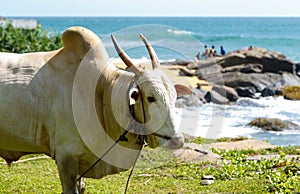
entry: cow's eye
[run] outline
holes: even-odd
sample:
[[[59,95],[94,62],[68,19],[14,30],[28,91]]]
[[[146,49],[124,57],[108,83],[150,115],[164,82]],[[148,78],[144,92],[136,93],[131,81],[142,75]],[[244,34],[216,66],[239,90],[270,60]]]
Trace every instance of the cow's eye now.
[[[139,94],[137,91],[133,91],[135,92],[132,92],[131,97],[133,99],[136,101],[138,100]]]
[[[155,102],[156,101],[154,97],[147,97],[148,100],[151,104],[151,102]]]

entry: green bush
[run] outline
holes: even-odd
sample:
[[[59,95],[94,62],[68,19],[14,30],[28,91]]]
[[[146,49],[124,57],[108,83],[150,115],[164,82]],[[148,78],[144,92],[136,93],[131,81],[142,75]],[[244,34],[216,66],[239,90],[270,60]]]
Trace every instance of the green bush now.
[[[31,52],[48,51],[55,50],[63,46],[61,35],[57,34],[49,35],[48,31],[42,29],[41,24],[35,29],[27,29],[15,28],[9,23],[5,26],[0,26],[0,52],[26,53]]]

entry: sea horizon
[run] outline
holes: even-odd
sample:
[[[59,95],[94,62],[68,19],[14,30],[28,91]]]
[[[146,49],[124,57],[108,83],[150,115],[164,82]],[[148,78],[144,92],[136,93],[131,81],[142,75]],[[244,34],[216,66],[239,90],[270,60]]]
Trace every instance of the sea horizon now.
[[[160,48],[159,55],[164,60],[170,60],[175,58],[192,60],[198,52],[203,52],[203,45],[215,46],[217,51],[219,51],[219,47],[223,46],[227,52],[242,49],[249,46],[260,47],[273,51],[277,51],[285,55],[289,59],[296,62],[300,62],[300,55],[298,52],[300,49],[300,39],[299,35],[300,29],[300,17],[283,17],[279,16],[275,17],[259,16],[194,16],[131,16],[9,16],[8,19],[34,19],[41,23],[42,27],[52,33],[61,33],[69,27],[74,26],[83,26],[93,31],[102,39],[106,39],[112,33],[121,32],[121,36],[126,35],[126,39],[124,45],[127,49],[134,50],[131,46],[135,47],[139,45],[137,34],[144,33],[148,35],[151,42],[158,47],[172,47],[168,50],[175,50],[175,54],[170,53],[166,48],[163,52]],[[139,59],[147,56],[137,51],[133,51],[133,57]],[[153,37],[151,34],[160,32],[160,34]],[[156,25],[155,29],[151,29],[151,25]],[[135,32],[128,30],[129,28],[134,28]],[[108,47],[111,47],[110,41],[107,41]],[[178,56],[178,52],[182,53],[183,57]],[[186,45],[180,45],[182,41]],[[180,48],[178,51],[178,44]]]
[[[50,17],[16,17],[19,18],[29,18],[38,20],[44,29],[54,32],[62,33],[67,28],[73,26],[83,26],[93,31],[103,40],[112,33],[120,32],[120,36],[126,36],[122,44],[130,50],[130,46],[139,46],[138,34],[143,33],[147,35],[149,40],[154,46],[163,47],[171,47],[170,49],[184,54],[186,58],[193,59],[197,52],[203,52],[203,46],[207,45],[210,47],[214,45],[218,50],[221,45],[228,52],[244,48],[249,46],[260,47],[279,52],[287,56],[288,59],[298,62],[300,61],[300,55],[298,52],[300,49],[300,39],[299,35],[300,29],[300,17],[206,17],[163,17],[159,16],[143,17],[125,16],[127,17],[115,16],[78,17],[68,16],[70,17],[62,16]],[[167,49],[158,52],[163,60],[174,59]],[[133,58],[141,58],[146,56],[138,51],[133,51]],[[179,51],[178,47],[182,41],[186,44],[181,46]]]

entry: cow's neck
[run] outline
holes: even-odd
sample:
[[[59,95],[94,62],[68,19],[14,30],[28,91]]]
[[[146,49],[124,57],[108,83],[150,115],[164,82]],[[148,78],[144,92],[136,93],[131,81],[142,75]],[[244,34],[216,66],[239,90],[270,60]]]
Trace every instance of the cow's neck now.
[[[100,86],[98,89],[101,101],[99,104],[99,108],[103,111],[98,111],[100,120],[102,125],[105,129],[108,134],[113,140],[117,140],[120,136],[128,127],[133,119],[129,111],[129,89],[132,85],[135,78],[134,74],[123,70],[118,69],[113,66],[109,66],[103,70],[103,75],[99,79],[98,86]],[[138,136],[130,133],[126,135],[128,142],[120,142],[124,146],[136,149],[139,146],[136,143]],[[112,128],[108,129],[104,126],[113,126]]]

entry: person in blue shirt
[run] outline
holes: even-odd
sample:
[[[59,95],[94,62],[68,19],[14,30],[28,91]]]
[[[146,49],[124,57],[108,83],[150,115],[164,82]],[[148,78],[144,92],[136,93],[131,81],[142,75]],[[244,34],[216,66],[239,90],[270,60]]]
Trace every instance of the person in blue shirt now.
[[[223,47],[222,45],[220,48],[220,53],[221,55],[225,55],[226,53],[226,52]]]

